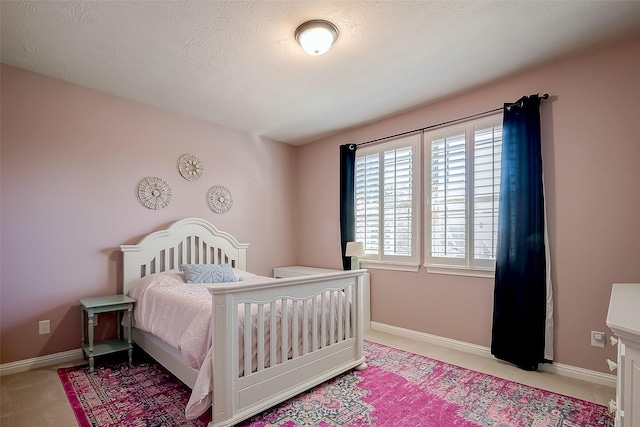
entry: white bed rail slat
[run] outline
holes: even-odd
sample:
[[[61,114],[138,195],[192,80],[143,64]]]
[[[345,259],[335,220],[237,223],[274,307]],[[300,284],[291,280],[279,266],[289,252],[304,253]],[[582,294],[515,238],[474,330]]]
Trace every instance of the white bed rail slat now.
[[[345,301],[343,309],[345,316],[345,339],[351,338],[351,316],[350,305],[347,303],[352,301],[353,288],[351,287],[347,289],[346,288],[344,297]]]
[[[257,364],[257,370],[260,371],[264,369],[265,365],[265,335],[264,330],[265,320],[264,309],[264,305],[258,305],[257,334],[257,355],[258,359]]]
[[[355,290],[352,290],[351,297],[351,306],[350,304],[351,318],[356,319],[357,314],[362,312],[362,303],[361,298],[362,292],[355,292]],[[354,323],[353,328],[354,332],[354,336],[361,336],[363,332],[362,331],[362,322],[357,322],[359,323]],[[357,330],[356,328],[361,328]]]
[[[318,351],[318,329],[319,317],[318,313],[317,296],[311,299],[311,310],[312,320],[312,346],[310,352]]]
[[[173,268],[179,268],[179,254],[180,254],[179,250],[179,246],[175,246],[172,248],[173,264]]]
[[[188,244],[187,239],[185,239],[180,246],[181,248],[181,253],[182,257],[181,259],[181,263],[189,263],[189,260],[187,256],[188,252]]]
[[[323,292],[320,296],[320,343],[317,348],[324,348],[327,344],[327,294]]]
[[[204,261],[208,264],[216,264],[214,254],[214,247],[210,245],[207,245],[206,250],[206,261]]]
[[[336,343],[336,323],[335,325],[336,319],[335,311],[334,309],[336,301],[336,291],[332,291],[329,295],[329,336],[329,345]]]
[[[338,334],[339,340],[346,339],[343,332],[343,325],[344,321],[343,316],[343,309],[342,309],[344,302],[344,292],[339,292],[337,296],[338,296],[338,304],[337,308],[338,316]]]
[[[277,316],[276,302],[270,302],[270,326],[269,334],[270,342],[270,351],[269,366],[273,366],[277,364],[277,320],[276,316]]]
[[[244,367],[243,374],[247,374],[251,372],[252,360],[252,333],[244,333]],[[251,331],[251,324],[252,304],[245,303],[244,307],[244,331]]]
[[[288,338],[288,330],[289,318],[288,307],[289,309],[288,299],[282,299],[281,302],[282,308],[281,325],[282,339],[281,337],[280,355],[281,353],[280,363],[284,363],[288,358],[289,351]]]
[[[302,355],[306,355],[309,351],[309,317],[310,315],[309,300],[303,300],[303,321],[302,326],[303,324],[302,333]]]
[[[200,257],[201,261],[200,262],[204,264],[208,264],[208,253],[207,255],[208,250],[208,246],[204,240],[201,240],[199,245],[200,249]]]
[[[299,355],[299,341],[295,338],[299,336],[299,301],[295,299],[292,303],[292,335],[291,333],[292,339],[292,358],[297,358]]]
[[[189,242],[189,263],[198,263],[196,260],[196,240],[195,236],[191,236],[188,238]]]

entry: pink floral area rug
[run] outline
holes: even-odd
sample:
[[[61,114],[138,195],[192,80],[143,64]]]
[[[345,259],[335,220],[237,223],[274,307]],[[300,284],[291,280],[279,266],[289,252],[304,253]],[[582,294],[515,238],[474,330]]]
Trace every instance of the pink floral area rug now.
[[[164,368],[140,350],[136,350],[134,362],[131,366],[121,357],[96,358],[94,372],[90,373],[88,365],[84,366],[58,369],[58,373],[66,394],[80,427],[169,427],[178,426],[201,427],[206,426],[211,419],[210,411],[195,421],[186,420],[184,412],[191,392],[189,388]]]
[[[364,342],[369,368],[364,371],[346,373],[241,423],[237,427],[343,427],[380,426],[401,427],[614,427],[614,418],[604,406],[531,387],[374,343]],[[153,361],[145,361],[130,368],[125,362],[104,368],[97,364],[94,374],[88,374],[88,368],[67,368],[59,371],[69,399],[81,426],[204,426],[211,419],[209,414],[191,422],[184,419],[183,413],[190,390]]]
[[[281,405],[267,411],[240,425],[244,427],[282,426],[286,427],[315,426],[319,427],[340,426],[359,427],[363,426],[488,427],[614,427],[614,418],[604,406],[542,390],[374,343],[365,341],[366,358],[369,366],[365,371],[349,373],[335,378]]]

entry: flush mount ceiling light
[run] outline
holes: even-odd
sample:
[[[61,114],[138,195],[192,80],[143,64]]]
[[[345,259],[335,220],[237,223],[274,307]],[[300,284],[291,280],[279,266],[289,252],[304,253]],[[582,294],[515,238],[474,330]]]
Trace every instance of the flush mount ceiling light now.
[[[326,53],[337,39],[339,34],[337,27],[331,22],[324,20],[310,20],[300,25],[295,31],[295,39],[308,54],[316,56]]]

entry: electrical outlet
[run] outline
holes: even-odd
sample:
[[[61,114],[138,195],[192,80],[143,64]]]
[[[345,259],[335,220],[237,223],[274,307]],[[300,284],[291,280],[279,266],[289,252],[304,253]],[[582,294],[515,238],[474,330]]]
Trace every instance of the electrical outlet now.
[[[43,321],[39,321],[39,334],[49,334],[50,332],[50,321],[48,320],[41,320]]]
[[[605,333],[603,332],[595,331],[591,331],[591,346],[600,347],[604,348],[605,340]]]

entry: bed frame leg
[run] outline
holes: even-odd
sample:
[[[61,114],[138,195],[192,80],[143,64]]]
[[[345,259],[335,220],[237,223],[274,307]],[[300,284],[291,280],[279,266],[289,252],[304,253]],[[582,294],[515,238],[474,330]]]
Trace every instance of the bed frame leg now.
[[[354,368],[355,370],[360,371],[366,370],[368,368],[368,364],[366,362],[362,362],[362,363]]]

